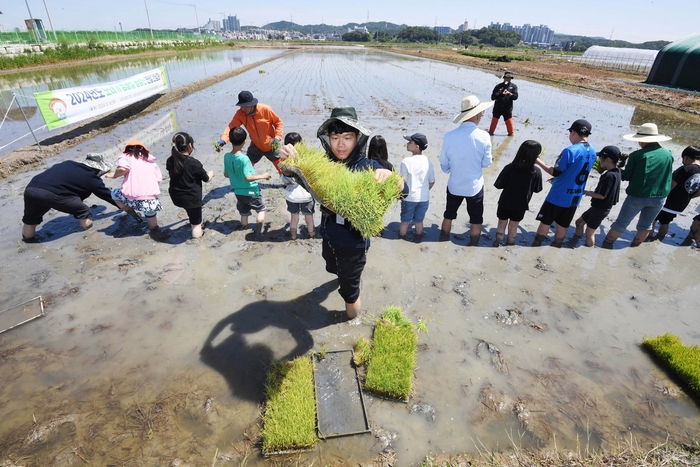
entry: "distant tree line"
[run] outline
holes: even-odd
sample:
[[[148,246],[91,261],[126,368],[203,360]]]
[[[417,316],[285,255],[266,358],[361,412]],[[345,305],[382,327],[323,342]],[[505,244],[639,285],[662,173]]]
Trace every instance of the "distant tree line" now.
[[[465,31],[448,34],[440,34],[433,28],[408,26],[394,34],[384,31],[374,31],[368,34],[357,31],[349,32],[342,35],[342,41],[363,42],[371,41],[380,42],[415,43],[449,43],[466,46],[483,44],[498,47],[511,47],[519,44],[521,37],[518,33],[511,31],[504,31],[494,28],[482,28],[478,30]]]
[[[598,37],[575,36],[554,34],[554,40],[558,43],[571,43],[575,44],[567,49],[576,52],[583,52],[594,45],[609,47],[646,49],[651,50],[659,50],[671,42],[662,40],[656,41],[650,41],[642,43],[632,43],[620,40],[611,40]]]
[[[342,26],[335,26],[323,24],[301,26],[287,21],[265,24],[262,28],[283,31],[295,31],[305,34],[340,34],[343,41],[353,42],[436,43],[448,43],[465,46],[473,46],[486,45],[498,47],[510,47],[520,44],[521,35],[513,31],[505,31],[495,28],[484,27],[480,29],[457,32],[449,34],[440,34],[432,28],[401,25],[388,22],[349,23]],[[667,41],[654,41],[637,44],[625,41],[611,40],[599,37],[590,37],[555,34],[554,43],[569,43],[571,51],[582,52],[593,45],[627,48],[638,48],[659,50],[670,42]],[[365,26],[370,33],[365,33],[358,31],[346,32],[358,26]]]

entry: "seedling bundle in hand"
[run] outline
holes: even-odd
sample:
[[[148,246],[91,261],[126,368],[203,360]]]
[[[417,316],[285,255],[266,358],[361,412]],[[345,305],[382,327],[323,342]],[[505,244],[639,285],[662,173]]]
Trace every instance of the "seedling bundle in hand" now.
[[[391,205],[401,194],[399,187],[400,176],[394,173],[384,182],[380,184],[374,179],[374,170],[370,168],[354,172],[349,170],[342,163],[331,161],[324,151],[301,144],[295,146],[298,153],[298,157],[286,159],[281,166],[283,170],[292,172],[300,178],[300,182],[312,195],[315,199],[350,222],[365,238],[378,235],[384,228],[383,217]]]

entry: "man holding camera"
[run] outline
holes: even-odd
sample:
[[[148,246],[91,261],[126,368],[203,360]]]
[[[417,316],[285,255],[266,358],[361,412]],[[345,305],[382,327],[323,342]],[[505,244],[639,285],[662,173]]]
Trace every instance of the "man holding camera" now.
[[[500,117],[503,116],[509,137],[514,135],[514,129],[512,117],[513,105],[513,101],[518,99],[518,92],[517,85],[512,83],[513,75],[511,72],[505,72],[503,76],[503,82],[498,84],[492,91],[491,100],[496,101],[493,110],[493,115],[489,131],[489,135],[493,136]]]

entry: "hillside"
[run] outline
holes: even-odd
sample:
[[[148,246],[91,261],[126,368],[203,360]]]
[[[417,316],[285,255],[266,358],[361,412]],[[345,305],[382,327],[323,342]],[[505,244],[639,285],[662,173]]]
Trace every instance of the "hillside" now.
[[[324,34],[332,34],[330,33],[342,34],[348,32],[348,29],[357,26],[366,26],[369,31],[373,32],[377,31],[384,32],[391,34],[396,34],[408,25],[402,24],[400,25],[388,22],[349,23],[341,26],[324,24],[306,25],[299,25],[295,23],[287,21],[279,21],[264,25],[262,28],[283,31],[296,31],[305,34],[317,33]]]

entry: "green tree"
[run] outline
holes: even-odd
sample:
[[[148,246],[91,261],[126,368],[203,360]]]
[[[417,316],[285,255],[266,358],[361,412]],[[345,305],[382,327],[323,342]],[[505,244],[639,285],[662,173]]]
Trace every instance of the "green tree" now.
[[[432,29],[424,27],[406,27],[399,32],[397,39],[402,42],[418,42],[422,43],[437,42],[439,38],[438,32]]]
[[[369,42],[371,39],[370,34],[357,31],[352,31],[342,35],[342,40],[349,42]]]

